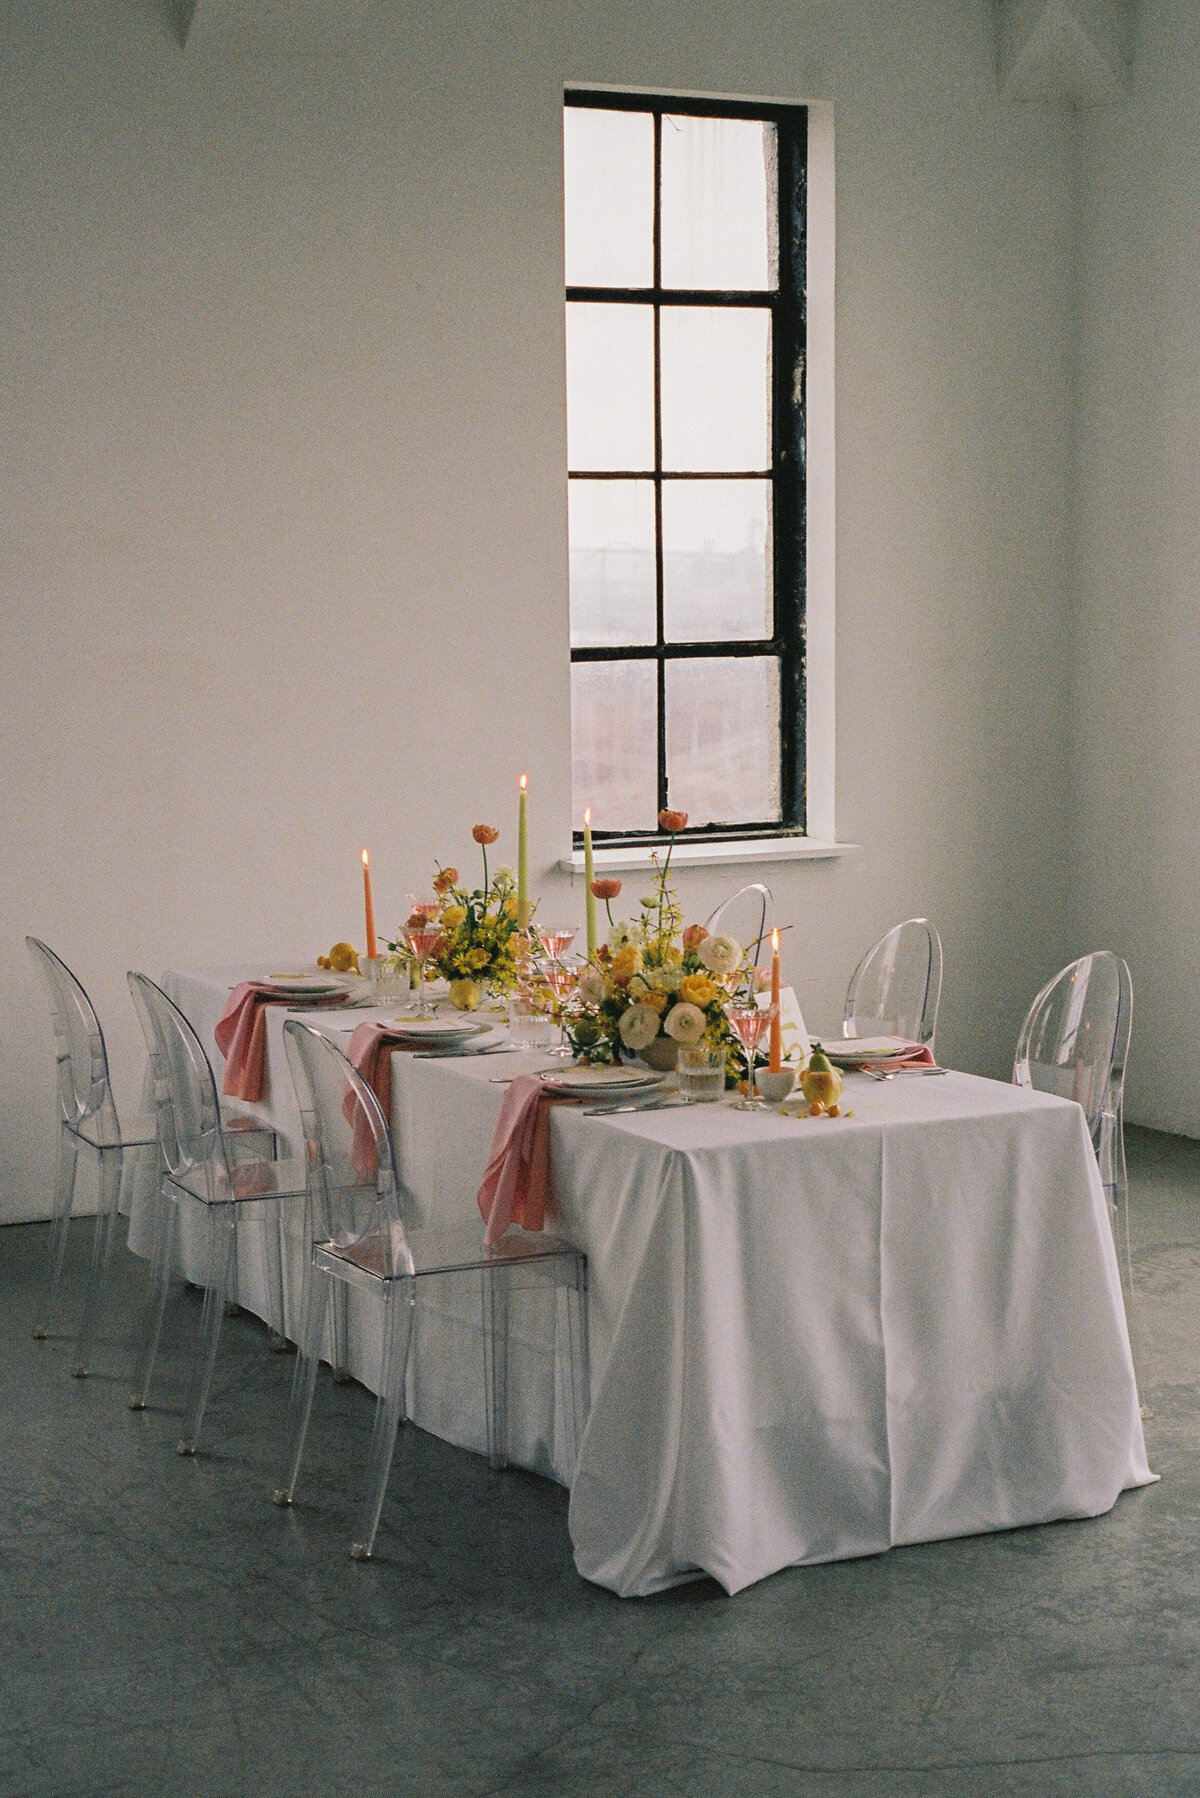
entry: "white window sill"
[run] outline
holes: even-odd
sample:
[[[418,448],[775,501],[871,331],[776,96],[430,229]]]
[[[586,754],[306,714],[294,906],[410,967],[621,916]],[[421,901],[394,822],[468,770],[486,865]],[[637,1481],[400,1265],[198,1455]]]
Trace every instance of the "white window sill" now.
[[[787,861],[836,859],[860,852],[860,845],[829,841],[802,836],[784,836],[775,838],[676,843],[671,853],[671,866],[714,866]],[[654,846],[629,846],[622,848],[595,848],[593,858],[596,871],[649,868],[656,848],[661,863],[665,853],[665,844]],[[557,863],[559,869],[572,874],[584,871],[584,851],[577,850]]]

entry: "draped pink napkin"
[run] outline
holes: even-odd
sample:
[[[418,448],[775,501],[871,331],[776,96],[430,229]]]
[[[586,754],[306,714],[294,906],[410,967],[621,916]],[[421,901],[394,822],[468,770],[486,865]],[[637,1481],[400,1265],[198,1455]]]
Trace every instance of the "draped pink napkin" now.
[[[223,1093],[254,1104],[261,1099],[265,1085],[266,1043],[265,1007],[272,1004],[296,1005],[299,997],[295,992],[285,992],[267,982],[243,981],[234,987],[214,1031],[214,1040],[226,1063],[222,1086]],[[305,1007],[344,1003],[344,996],[338,995],[315,995],[305,1002]]]
[[[244,980],[234,987],[214,1031],[214,1039],[226,1062],[222,1091],[251,1103],[260,1101],[264,1086],[266,1038],[265,1006],[269,1003],[284,1003],[285,996],[269,986]]]
[[[850,1043],[844,1042],[837,1045],[838,1065],[845,1069],[860,1070],[867,1069],[885,1072],[898,1072],[938,1066],[929,1044],[910,1043],[885,1058],[871,1057],[857,1063],[847,1059]]]
[[[376,1021],[366,1021],[355,1027],[347,1051],[347,1058],[377,1095],[385,1120],[390,1121],[392,1089],[391,1053],[396,1042],[402,1039],[403,1032]],[[364,1112],[353,1091],[348,1091],[343,1102],[343,1114],[352,1125],[351,1163],[364,1176],[375,1172],[376,1162],[374,1138]]]
[[[486,1226],[485,1241],[489,1247],[498,1241],[512,1224],[533,1232],[543,1230],[546,1216],[555,1212],[549,1166],[549,1109],[556,1104],[577,1102],[582,1095],[554,1094],[536,1074],[514,1077],[506,1092],[492,1139],[489,1156],[477,1201]]]

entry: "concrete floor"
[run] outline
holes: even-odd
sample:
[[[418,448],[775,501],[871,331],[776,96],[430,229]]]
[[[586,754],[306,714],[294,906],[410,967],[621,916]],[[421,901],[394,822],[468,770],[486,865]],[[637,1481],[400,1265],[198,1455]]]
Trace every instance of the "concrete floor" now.
[[[180,1460],[169,1386],[161,1409],[130,1413],[124,1357],[113,1334],[87,1383],[71,1381],[65,1341],[32,1342],[28,1325],[46,1228],[13,1226],[0,1233],[0,1352],[3,1356],[0,1536],[0,1793],[18,1798],[426,1794],[620,1798],[985,1798],[1200,1793],[1200,1463],[1196,1395],[1200,1356],[1200,1144],[1130,1131],[1136,1268],[1141,1292],[1143,1384],[1155,1411],[1146,1433],[1160,1485],[1124,1496],[1109,1517],[892,1552],[884,1557],[780,1574],[730,1600],[708,1582],[644,1601],[622,1601],[584,1584],[572,1570],[563,1491],[520,1472],[491,1477],[480,1459],[403,1430],[375,1562],[354,1566],[346,1552],[372,1412],[368,1394],[322,1380],[301,1509],[285,1514],[270,1507],[291,1360],[268,1354],[263,1327],[243,1316],[229,1321],[208,1454]],[[168,1363],[178,1367],[199,1312],[192,1294],[169,1322]],[[124,1255],[117,1286],[129,1315],[142,1299],[144,1268]]]

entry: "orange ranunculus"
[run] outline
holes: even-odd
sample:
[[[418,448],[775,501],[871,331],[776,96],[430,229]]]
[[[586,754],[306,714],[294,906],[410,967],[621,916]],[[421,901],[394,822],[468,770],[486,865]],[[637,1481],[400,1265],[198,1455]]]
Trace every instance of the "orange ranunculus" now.
[[[718,995],[718,988],[705,974],[696,974],[686,975],[680,983],[679,992],[681,999],[696,1005],[702,1009],[708,1006]]]
[[[500,833],[497,828],[484,824],[476,824],[472,830],[472,835],[475,842],[480,845],[485,846],[490,845],[497,841]]]
[[[706,939],[709,933],[706,927],[700,924],[692,924],[685,927],[682,934],[682,942],[685,952],[691,952],[697,949],[700,943]]]
[[[595,898],[607,901],[617,898],[622,890],[622,880],[613,878],[597,878],[592,881],[590,890]]]
[[[450,867],[439,869],[432,882],[435,891],[441,896],[456,886],[459,876],[458,869]]]
[[[658,822],[660,829],[669,834],[673,835],[684,830],[687,824],[689,814],[682,811],[664,809],[658,813]]]

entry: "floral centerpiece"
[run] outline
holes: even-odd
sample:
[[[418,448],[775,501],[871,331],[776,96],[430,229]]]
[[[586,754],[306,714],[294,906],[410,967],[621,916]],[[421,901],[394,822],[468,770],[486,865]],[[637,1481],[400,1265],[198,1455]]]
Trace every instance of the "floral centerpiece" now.
[[[437,934],[424,965],[448,981],[450,1002],[461,1010],[474,1010],[482,1001],[486,990],[506,991],[516,984],[521,935],[518,927],[516,885],[511,869],[502,868],[489,880],[487,850],[500,836],[493,826],[479,824],[471,832],[483,855],[483,884],[473,891],[461,886],[457,868],[439,867],[433,881],[436,904],[417,906],[407,928],[421,925]],[[403,944],[389,944],[390,949],[403,949]]]
[[[668,878],[673,838],[687,823],[687,814],[663,810],[658,823],[672,837],[662,867],[658,868],[655,889],[641,901],[640,916],[631,922],[613,923],[611,901],[622,891],[619,879],[596,879],[591,886],[595,896],[605,902],[611,932],[581,976],[566,1031],[577,1056],[592,1062],[615,1063],[634,1053],[662,1069],[674,1067],[678,1047],[703,1043],[727,1050],[727,1084],[737,1083],[734,1043],[724,1007],[739,985],[754,990],[754,976],[741,945],[726,935],[711,935],[703,925],[684,925],[683,914]]]

